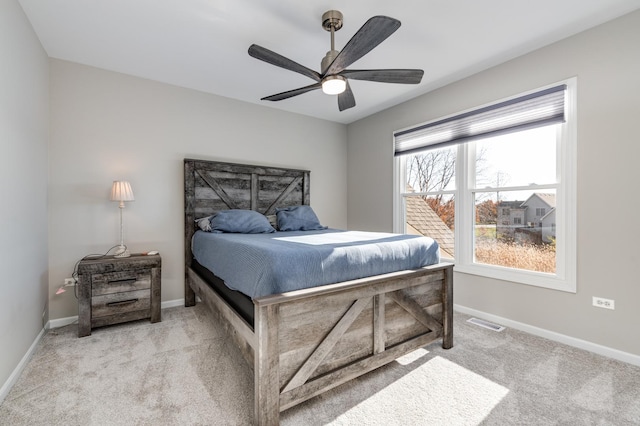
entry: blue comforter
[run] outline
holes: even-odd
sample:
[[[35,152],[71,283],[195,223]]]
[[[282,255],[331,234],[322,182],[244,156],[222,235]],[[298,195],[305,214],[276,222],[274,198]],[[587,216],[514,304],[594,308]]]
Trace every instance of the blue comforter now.
[[[439,262],[439,246],[432,238],[411,235],[326,229],[317,231],[299,231],[264,234],[237,234],[229,233],[217,234],[197,231],[193,237],[192,250],[195,259],[202,265],[224,280],[228,287],[241,292],[253,298],[355,279],[408,269],[414,269]]]

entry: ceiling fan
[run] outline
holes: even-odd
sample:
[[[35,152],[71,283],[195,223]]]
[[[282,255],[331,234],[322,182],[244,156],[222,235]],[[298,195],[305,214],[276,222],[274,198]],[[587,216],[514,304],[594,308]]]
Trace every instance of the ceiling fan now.
[[[334,33],[343,26],[343,14],[333,9],[322,14],[322,27],[331,33],[331,49],[322,60],[320,73],[306,67],[298,63],[261,46],[254,44],[249,47],[248,52],[250,56],[276,66],[302,74],[316,81],[314,84],[262,98],[261,100],[278,101],[282,100],[321,88],[326,94],[337,94],[339,110],[343,111],[356,105],[354,96],[347,79],[353,79],[387,83],[419,84],[425,71],[417,69],[384,69],[362,70],[347,70],[346,68],[369,52],[396,31],[401,25],[399,20],[385,16],[375,16],[369,19],[348,42],[341,51],[335,50],[334,41]]]

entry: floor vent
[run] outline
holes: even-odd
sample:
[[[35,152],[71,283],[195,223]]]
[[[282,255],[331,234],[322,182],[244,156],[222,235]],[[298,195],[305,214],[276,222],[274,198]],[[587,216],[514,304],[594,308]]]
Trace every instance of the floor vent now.
[[[472,323],[481,327],[489,329],[494,331],[499,332],[503,331],[506,328],[503,326],[479,319],[475,318],[471,318],[466,322]]]

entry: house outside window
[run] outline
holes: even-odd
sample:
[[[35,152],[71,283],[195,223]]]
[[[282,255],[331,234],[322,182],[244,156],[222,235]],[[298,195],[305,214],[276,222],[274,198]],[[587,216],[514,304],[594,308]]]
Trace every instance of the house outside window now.
[[[566,291],[575,292],[575,252],[576,248],[575,225],[575,155],[576,149],[575,78],[562,82],[562,120],[522,126],[476,136],[474,126],[493,125],[474,122],[476,111],[484,115],[487,110],[517,103],[522,99],[547,96],[546,92],[559,91],[556,86],[541,89],[493,104],[421,125],[395,133],[396,151],[394,197],[394,231],[430,235],[441,244],[441,258],[455,260],[455,271]],[[463,132],[465,137],[447,140],[448,133]],[[402,151],[405,140],[410,148],[406,153]]]

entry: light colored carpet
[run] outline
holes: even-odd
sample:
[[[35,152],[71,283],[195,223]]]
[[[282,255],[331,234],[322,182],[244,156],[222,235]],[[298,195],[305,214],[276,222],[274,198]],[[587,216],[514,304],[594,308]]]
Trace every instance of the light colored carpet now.
[[[446,351],[434,343],[386,366],[282,413],[281,424],[292,425],[640,425],[640,368],[509,329],[498,333],[467,323],[465,315],[456,313],[454,327],[454,348]],[[43,339],[22,375],[0,407],[0,425],[243,425],[252,423],[253,379],[240,354],[202,304],[193,308],[173,308],[162,311],[163,321],[157,324],[141,321],[93,330],[92,336],[78,339],[75,325],[50,331]]]

